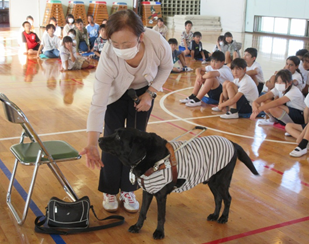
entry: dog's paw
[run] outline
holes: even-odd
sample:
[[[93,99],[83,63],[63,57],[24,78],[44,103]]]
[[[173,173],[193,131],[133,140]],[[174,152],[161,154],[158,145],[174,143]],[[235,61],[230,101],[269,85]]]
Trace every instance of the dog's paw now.
[[[165,235],[164,236],[164,231],[158,230],[156,230],[153,234],[153,238],[156,239],[163,239]]]
[[[217,222],[221,224],[227,223],[228,221],[228,216],[221,216],[218,220]]]
[[[217,220],[219,216],[218,215],[210,214],[207,218],[208,221],[217,221]]]
[[[134,233],[139,233],[139,232],[141,228],[136,225],[132,225],[128,230],[129,232]]]

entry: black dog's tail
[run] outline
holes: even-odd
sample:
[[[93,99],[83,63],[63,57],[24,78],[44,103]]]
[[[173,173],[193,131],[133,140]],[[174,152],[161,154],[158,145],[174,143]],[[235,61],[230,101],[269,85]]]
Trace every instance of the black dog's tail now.
[[[238,158],[241,161],[247,166],[254,175],[259,175],[259,174],[256,169],[255,166],[254,166],[252,161],[248,155],[243,149],[242,147],[235,143],[234,144],[235,148],[237,152]]]

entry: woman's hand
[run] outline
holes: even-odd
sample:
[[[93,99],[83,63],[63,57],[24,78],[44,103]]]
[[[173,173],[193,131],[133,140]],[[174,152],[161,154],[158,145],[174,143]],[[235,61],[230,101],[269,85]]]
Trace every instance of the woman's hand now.
[[[149,93],[145,92],[143,95],[139,96],[140,102],[138,105],[135,104],[136,109],[138,112],[142,111],[146,112],[147,111],[151,108],[152,102],[152,98]]]
[[[99,151],[97,145],[89,145],[83,149],[79,154],[82,155],[86,155],[86,163],[87,167],[94,169],[96,168],[101,169],[99,168],[104,167],[104,165],[100,158]]]

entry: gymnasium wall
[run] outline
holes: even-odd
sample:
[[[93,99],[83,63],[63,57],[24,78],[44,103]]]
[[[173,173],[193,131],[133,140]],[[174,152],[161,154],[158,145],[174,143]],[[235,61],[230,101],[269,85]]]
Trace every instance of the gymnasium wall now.
[[[245,20],[246,0],[217,0],[219,1],[213,0],[201,0],[201,15],[214,16],[220,16],[221,20],[221,25],[224,33],[226,31],[235,32],[243,32],[245,29]],[[250,2],[254,0],[247,0]],[[274,1],[270,0],[268,1]]]
[[[247,0],[245,31],[249,32],[253,32],[254,16],[257,15],[261,16],[282,17],[294,18],[305,19],[309,19],[309,0]]]
[[[10,26],[13,27],[20,27],[23,22],[24,22],[26,17],[29,15],[33,16],[35,24],[35,27],[39,27],[42,23],[44,15],[46,4],[46,0],[14,0],[9,2],[10,4]],[[66,15],[69,0],[62,0],[62,4],[65,17]],[[107,4],[109,14],[113,2],[115,2],[115,0],[104,0]],[[128,7],[132,9],[133,5],[133,0],[122,0],[119,2],[123,2],[127,3]],[[89,0],[82,0],[85,4],[86,8],[86,15],[87,13],[89,4]]]

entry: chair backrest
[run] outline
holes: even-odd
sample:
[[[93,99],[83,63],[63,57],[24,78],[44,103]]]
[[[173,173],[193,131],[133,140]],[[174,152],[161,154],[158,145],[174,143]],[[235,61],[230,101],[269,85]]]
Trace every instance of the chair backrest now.
[[[24,124],[22,123],[28,122],[28,120],[24,113],[22,111],[16,104],[12,102],[2,93],[0,93],[0,99],[3,103],[3,106],[4,110],[7,120],[13,123]]]
[[[9,100],[5,94],[1,93],[0,94],[0,101],[2,101],[6,117],[8,121],[14,123],[19,124],[23,127],[24,131],[24,132],[21,137],[22,137],[20,142],[23,142],[23,136],[25,135],[30,138],[30,140],[34,142],[34,141],[38,143],[47,157],[51,157],[43,143],[31,125],[26,116],[23,112],[16,104]]]

